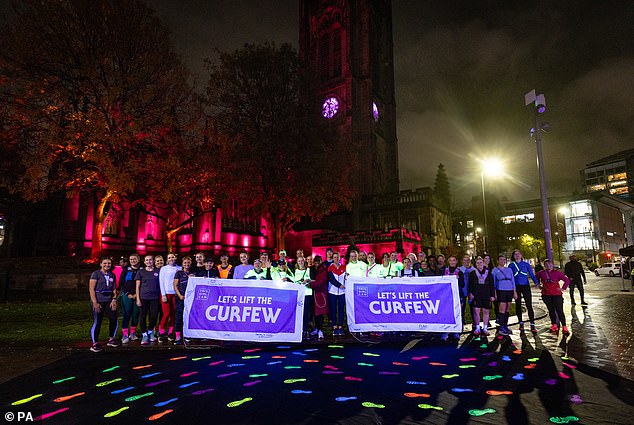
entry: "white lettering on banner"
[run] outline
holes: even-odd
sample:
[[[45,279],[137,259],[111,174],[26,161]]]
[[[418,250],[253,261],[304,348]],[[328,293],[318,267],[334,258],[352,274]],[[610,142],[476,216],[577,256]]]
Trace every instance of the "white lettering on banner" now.
[[[419,314],[425,314],[424,307],[428,314],[437,314],[438,312],[440,300],[436,300],[433,302],[430,300],[425,300],[421,301],[407,301],[403,302],[397,301],[373,301],[369,303],[369,309],[374,314],[408,314],[412,313]]]
[[[274,309],[270,307],[256,307],[246,306],[242,307],[236,306],[212,305],[206,309],[205,314],[206,318],[211,321],[247,322],[261,322],[261,315],[266,323],[276,323],[282,309],[278,308]]]

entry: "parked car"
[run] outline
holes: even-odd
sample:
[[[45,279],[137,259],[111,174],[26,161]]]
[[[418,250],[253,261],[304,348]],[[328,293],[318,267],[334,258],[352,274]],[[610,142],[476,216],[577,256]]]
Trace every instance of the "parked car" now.
[[[619,263],[605,263],[595,270],[594,272],[596,276],[606,275],[607,276],[620,276],[621,270],[620,266],[621,267]]]

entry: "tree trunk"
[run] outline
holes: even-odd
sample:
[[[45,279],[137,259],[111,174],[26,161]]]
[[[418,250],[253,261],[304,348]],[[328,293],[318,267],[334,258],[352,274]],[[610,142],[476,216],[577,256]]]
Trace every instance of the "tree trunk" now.
[[[280,252],[278,251],[285,248],[285,241],[283,227],[279,219],[276,215],[269,213],[270,221],[269,219],[270,226],[272,229],[272,234],[274,238],[275,246],[275,252]]]
[[[176,229],[166,230],[166,239],[167,253],[171,253],[174,252],[173,249],[174,244],[173,243],[173,236],[175,235],[178,230],[178,228],[174,228]]]
[[[102,239],[103,227],[107,215],[105,212],[105,207],[114,192],[108,191],[101,199],[97,196],[93,220],[92,240],[91,249],[91,259],[98,260],[102,253]]]
[[[276,223],[275,226],[275,234],[276,252],[280,250],[285,249],[285,233],[283,230],[283,226],[280,225],[280,223]]]

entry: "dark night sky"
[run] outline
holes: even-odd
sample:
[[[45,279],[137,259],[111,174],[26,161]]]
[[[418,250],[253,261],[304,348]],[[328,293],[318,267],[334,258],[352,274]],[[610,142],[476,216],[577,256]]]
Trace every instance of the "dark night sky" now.
[[[439,161],[446,165],[458,207],[480,192],[480,170],[476,158],[499,156],[506,160],[506,178],[491,183],[491,190],[512,200],[539,198],[535,144],[528,139],[533,118],[531,110],[524,106],[524,94],[534,88],[546,94],[548,110],[543,119],[551,123],[553,131],[543,137],[547,183],[550,195],[569,194],[580,187],[579,173],[586,163],[634,146],[634,1],[511,1],[431,0],[421,1],[393,0],[394,54],[401,189],[432,185]],[[174,44],[198,79],[199,87],[205,84],[203,59],[210,56],[212,49],[233,50],[247,43],[258,43],[268,40],[298,45],[298,0],[147,0],[172,32]]]

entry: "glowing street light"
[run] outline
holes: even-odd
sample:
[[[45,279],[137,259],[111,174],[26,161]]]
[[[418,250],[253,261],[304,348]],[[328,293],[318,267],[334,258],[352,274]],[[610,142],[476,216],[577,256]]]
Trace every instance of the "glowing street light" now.
[[[485,176],[495,178],[504,175],[504,169],[503,162],[497,158],[489,158],[481,161],[481,181],[482,195],[484,219],[484,231],[483,238],[484,252],[488,252],[488,246],[487,242],[488,236],[488,231],[487,210],[486,205],[485,182]]]

